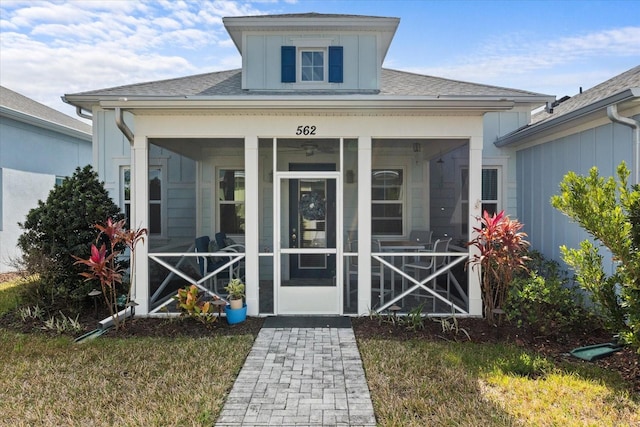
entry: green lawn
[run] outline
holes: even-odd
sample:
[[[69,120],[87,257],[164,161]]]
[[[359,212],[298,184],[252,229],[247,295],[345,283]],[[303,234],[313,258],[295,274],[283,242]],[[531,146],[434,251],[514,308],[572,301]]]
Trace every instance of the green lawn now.
[[[417,340],[409,341],[361,340],[359,346],[373,400],[376,416],[379,424],[385,426],[511,426],[516,425],[539,426],[640,426],[640,403],[637,396],[633,399],[623,388],[622,382],[618,376],[590,365],[569,364],[558,366],[545,358],[528,354],[516,347],[490,344],[431,342]]]
[[[0,412],[2,425],[129,426],[212,426],[220,412],[225,398],[253,343],[253,336],[218,336],[197,339],[101,338],[77,345],[69,337],[53,338],[38,334],[26,335],[0,329]],[[617,375],[588,364],[568,363],[560,366],[542,357],[529,354],[516,347],[490,344],[378,340],[366,339],[358,342],[374,404],[378,425],[386,426],[640,426],[640,402],[637,396],[632,398]],[[0,315],[18,304],[16,288],[19,284],[0,284]]]
[[[213,425],[220,412],[225,399],[253,343],[253,336],[218,337],[195,339],[131,339],[101,338],[82,344],[76,344],[69,338],[50,338],[39,335],[26,335],[0,330],[0,379],[0,411],[3,425],[91,426],[170,426]]]

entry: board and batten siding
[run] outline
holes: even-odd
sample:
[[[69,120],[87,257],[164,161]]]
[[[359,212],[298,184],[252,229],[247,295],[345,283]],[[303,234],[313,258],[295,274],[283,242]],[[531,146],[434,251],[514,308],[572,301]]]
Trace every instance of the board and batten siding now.
[[[517,169],[518,217],[524,225],[524,230],[528,235],[533,249],[541,252],[547,257],[561,262],[560,245],[577,248],[580,242],[591,237],[585,231],[551,206],[550,201],[551,197],[559,193],[559,185],[563,178],[570,170],[585,176],[593,166],[597,167],[600,175],[604,177],[615,176],[617,167],[624,159],[630,169],[632,158],[632,133],[629,127],[610,123],[556,139],[546,143],[519,150],[516,155],[517,161]],[[605,265],[613,267],[610,254],[606,250],[601,252],[605,257]]]
[[[305,83],[282,83],[281,78],[281,46],[312,47],[320,40],[326,41],[327,46],[343,46],[343,83],[331,83],[327,88],[343,90],[371,90],[379,88],[379,68],[382,62],[378,56],[378,40],[375,35],[367,34],[302,34],[282,35],[260,34],[248,34],[244,37],[243,62],[243,89],[264,90],[289,90],[293,87],[304,90]],[[310,46],[305,46],[303,39],[309,39]],[[325,66],[328,66],[328,55],[325,59]]]

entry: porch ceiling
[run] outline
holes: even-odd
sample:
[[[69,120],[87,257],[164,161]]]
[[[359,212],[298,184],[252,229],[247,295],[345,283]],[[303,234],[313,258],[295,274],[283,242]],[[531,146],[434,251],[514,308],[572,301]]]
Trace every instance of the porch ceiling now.
[[[244,147],[244,140],[237,138],[226,139],[216,138],[150,138],[150,143],[197,161],[202,158],[206,149],[237,149]],[[424,160],[435,159],[468,143],[468,139],[443,139],[431,138],[399,139],[385,138],[383,139],[374,139],[374,151],[401,150],[412,150],[414,144],[419,144],[421,155]],[[278,141],[280,148],[286,151],[293,150],[302,150],[303,143],[308,142],[318,146],[320,150],[328,152],[335,147],[337,152],[336,138],[330,139],[280,139]]]
[[[196,161],[202,159],[204,150],[214,148],[219,149],[244,148],[244,143],[243,139],[235,138],[228,138],[224,139],[218,138],[149,138],[150,143],[184,156]]]

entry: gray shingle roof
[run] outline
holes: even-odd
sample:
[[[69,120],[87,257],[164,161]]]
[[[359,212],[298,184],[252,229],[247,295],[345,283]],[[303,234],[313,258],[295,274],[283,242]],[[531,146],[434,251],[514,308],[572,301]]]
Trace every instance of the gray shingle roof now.
[[[36,118],[61,126],[76,130],[77,131],[91,135],[91,126],[81,121],[60,112],[54,109],[37,102],[27,97],[0,85],[0,106]]]
[[[636,87],[640,87],[640,65],[633,68],[593,87],[569,99],[554,107],[552,114],[545,111],[540,112],[532,116],[531,124],[535,125],[550,120],[555,119],[585,106],[589,105],[630,88]]]
[[[73,94],[68,96],[89,96],[102,97],[117,96],[121,97],[132,96],[165,97],[178,96],[256,96],[263,95],[267,96],[292,95],[292,91],[262,91],[242,90],[241,85],[241,69],[216,72],[171,79],[128,85]],[[300,92],[296,91],[295,94],[333,95],[338,94],[374,94],[390,96],[549,96],[527,91],[459,81],[387,69],[382,69],[381,91],[352,91],[328,92],[316,91]]]

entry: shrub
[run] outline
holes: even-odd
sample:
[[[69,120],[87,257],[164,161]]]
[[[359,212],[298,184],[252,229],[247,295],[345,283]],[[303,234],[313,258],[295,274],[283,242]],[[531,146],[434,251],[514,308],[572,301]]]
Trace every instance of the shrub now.
[[[485,316],[488,322],[494,324],[494,309],[503,309],[508,290],[514,276],[518,270],[525,269],[526,251],[529,244],[525,239],[526,234],[520,231],[523,225],[516,220],[512,220],[502,211],[491,216],[485,211],[483,217],[478,219],[481,223],[481,227],[474,227],[475,238],[469,242],[467,246],[475,246],[479,251],[470,258],[469,263],[480,268],[482,295]]]
[[[177,294],[172,298],[177,301],[177,304],[182,314],[193,318],[203,323],[215,322],[217,318],[213,313],[214,307],[211,301],[206,301],[203,299],[204,293],[199,291],[198,287],[195,285],[191,285],[191,286],[179,289]]]
[[[630,188],[628,184],[629,171],[624,161],[617,168],[618,181],[613,176],[606,179],[599,176],[597,168],[592,168],[588,176],[580,176],[571,171],[566,175],[560,185],[560,194],[552,197],[551,202],[553,206],[575,221],[593,237],[594,241],[584,240],[578,249],[561,246],[563,260],[576,271],[578,283],[591,294],[593,301],[600,307],[612,332],[619,332],[622,338],[636,347],[640,352],[640,264],[639,237],[640,187],[636,185]],[[613,256],[616,266],[612,275],[607,276],[603,266],[603,256],[598,252],[601,246],[606,247]]]
[[[126,271],[123,262],[119,261],[120,257],[126,248],[129,249],[132,262],[133,262],[137,243],[144,240],[147,233],[147,229],[128,230],[124,228],[126,219],[114,222],[109,217],[104,227],[96,223],[95,228],[100,230],[95,243],[91,245],[91,256],[87,259],[73,256],[76,261],[73,265],[85,265],[88,270],[79,274],[91,281],[97,281],[100,285],[105,300],[117,330],[121,327],[121,321],[118,307],[126,307],[129,302],[134,303],[131,299],[132,280],[125,285],[123,283],[123,277]],[[107,239],[107,244],[103,243],[98,249],[99,243]],[[126,316],[121,320],[124,324]],[[132,313],[134,305],[132,305]]]
[[[79,274],[85,269],[81,266],[75,266],[73,257],[88,258],[90,254],[90,244],[95,238],[95,224],[107,218],[120,219],[120,208],[115,204],[91,167],[77,168],[72,177],[65,178],[62,184],[51,190],[46,201],[39,201],[37,206],[28,213],[24,222],[19,224],[24,231],[18,240],[18,246],[23,254],[23,264],[28,273],[39,273],[39,281],[25,296],[28,302],[37,303],[47,311],[56,311],[60,308],[79,307],[80,303],[87,300],[87,295],[93,284],[85,282]]]
[[[529,274],[520,276],[514,279],[510,288],[505,307],[506,314],[510,320],[516,322],[517,326],[530,328],[541,334],[550,334],[556,332],[565,332],[579,325],[586,318],[581,302],[581,297],[574,287],[568,287],[569,280],[565,272],[560,270],[559,264],[555,261],[545,259],[538,252],[532,252],[527,263]]]

